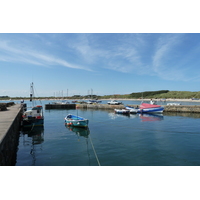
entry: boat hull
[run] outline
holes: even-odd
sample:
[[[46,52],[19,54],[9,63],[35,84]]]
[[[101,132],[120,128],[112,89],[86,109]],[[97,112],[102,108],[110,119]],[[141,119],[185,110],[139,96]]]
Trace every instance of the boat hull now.
[[[22,126],[28,128],[28,127],[32,127],[43,126],[44,124],[44,119],[29,118],[25,119],[23,119],[22,124]]]
[[[131,106],[126,106],[126,109],[129,110],[130,113],[132,114],[136,114],[138,112],[138,108],[130,107]]]
[[[65,123],[67,126],[82,127],[88,127],[89,121],[88,119],[85,119],[81,117],[69,114],[69,115],[65,117]]]
[[[130,111],[129,110],[121,109],[114,109],[115,113],[120,114],[130,114]]]
[[[65,123],[67,126],[82,127],[88,127],[88,122],[90,121],[86,120],[69,120],[65,119]]]
[[[139,108],[138,113],[162,113],[164,111],[164,107],[159,106],[161,105],[156,105],[152,104],[154,105],[146,103],[142,103],[140,106],[140,110]]]
[[[164,108],[163,107],[159,107],[157,108],[150,108],[138,109],[138,113],[163,113]]]

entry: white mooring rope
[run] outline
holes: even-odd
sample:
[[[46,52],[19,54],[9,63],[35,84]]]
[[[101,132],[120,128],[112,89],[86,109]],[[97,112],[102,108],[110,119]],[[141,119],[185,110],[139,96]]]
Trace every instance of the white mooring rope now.
[[[90,134],[89,136],[90,140],[94,153],[97,160],[99,166],[101,166],[99,161],[98,157],[94,148],[94,146],[91,139]]]

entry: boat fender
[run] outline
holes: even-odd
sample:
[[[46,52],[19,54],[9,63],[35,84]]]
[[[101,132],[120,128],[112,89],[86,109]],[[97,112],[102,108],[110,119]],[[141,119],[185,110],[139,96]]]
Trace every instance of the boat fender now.
[[[42,119],[42,117],[40,116],[36,116],[36,119]]]

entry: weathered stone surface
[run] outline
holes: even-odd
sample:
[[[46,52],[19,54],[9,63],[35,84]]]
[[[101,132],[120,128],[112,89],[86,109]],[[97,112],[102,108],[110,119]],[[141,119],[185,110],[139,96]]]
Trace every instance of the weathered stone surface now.
[[[165,107],[164,112],[180,112],[195,113],[200,113],[200,106],[194,105],[195,106],[187,105],[178,105],[176,106],[163,106]]]

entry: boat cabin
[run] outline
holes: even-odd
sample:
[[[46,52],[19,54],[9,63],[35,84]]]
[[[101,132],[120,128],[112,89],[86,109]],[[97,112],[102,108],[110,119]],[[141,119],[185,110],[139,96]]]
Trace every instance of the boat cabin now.
[[[27,110],[29,111],[24,112],[24,117],[35,117],[36,118],[43,117],[42,106],[35,106],[37,107],[33,107],[32,110]]]

